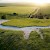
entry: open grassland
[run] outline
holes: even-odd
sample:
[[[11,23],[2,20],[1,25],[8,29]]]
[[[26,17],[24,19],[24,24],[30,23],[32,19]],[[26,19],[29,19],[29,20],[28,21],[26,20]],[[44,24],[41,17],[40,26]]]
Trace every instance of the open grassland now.
[[[50,14],[50,6],[39,7],[37,6],[38,7],[34,6],[8,6],[4,7],[0,7],[0,13],[15,13],[13,12],[20,14],[29,14],[33,12],[35,11],[33,10],[40,8],[39,11],[40,12],[46,14]]]
[[[23,18],[28,18],[30,14],[34,13],[37,8],[38,7],[30,6],[8,6],[4,7],[0,7],[0,19],[4,14],[6,18],[6,19],[10,19]],[[18,14],[16,15],[12,14],[14,13]]]
[[[5,7],[0,7],[0,13],[15,13],[13,12],[20,14],[30,14],[31,12],[35,12],[33,11],[37,8],[35,7],[33,7],[29,6],[31,7],[27,6],[29,7],[25,6],[9,6]]]
[[[38,33],[34,31],[33,33],[33,31],[31,32],[28,40],[24,39],[23,34],[23,32],[21,31],[15,31],[5,30],[1,30],[0,28],[0,50],[50,50],[50,29],[44,29],[42,30],[44,37],[44,39],[41,39],[39,34]]]
[[[7,22],[3,23],[2,24],[2,25],[11,26],[21,27],[34,26],[50,26],[50,19],[33,19],[27,18],[23,18],[21,19],[13,19]]]
[[[40,12],[45,15],[46,15],[50,14],[50,6],[43,6],[45,7],[40,7],[39,12],[38,10],[38,14]]]
[[[0,19],[2,16],[5,15],[6,19],[16,19],[16,18],[28,18],[30,15],[37,14],[37,15],[40,13],[41,13],[42,15],[48,15],[48,17],[50,17],[50,6],[38,7],[38,6],[5,6],[5,7],[0,7]],[[15,15],[13,13],[16,13],[17,15]],[[38,12],[35,11],[38,10]],[[49,15],[48,14],[49,14]],[[45,16],[44,16],[45,17]]]

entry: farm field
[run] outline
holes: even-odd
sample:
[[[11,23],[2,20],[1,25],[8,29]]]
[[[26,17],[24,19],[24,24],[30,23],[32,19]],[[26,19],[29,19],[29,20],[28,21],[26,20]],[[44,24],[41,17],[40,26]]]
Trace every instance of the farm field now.
[[[35,50],[50,50],[50,35],[49,32],[50,34],[50,29],[44,29],[42,30],[44,37],[44,39],[42,40],[37,32],[33,31],[31,32],[28,40],[24,39],[23,34],[25,34],[21,31],[16,31],[4,30],[0,29],[0,50],[5,50],[3,49],[8,50],[15,50],[13,49],[18,50],[18,49],[23,50],[32,50],[30,49]]]
[[[18,19],[13,19],[7,22],[1,24],[7,26],[12,26],[21,27],[34,26],[50,26],[50,19],[36,19],[32,18],[34,19],[30,18],[22,18]]]

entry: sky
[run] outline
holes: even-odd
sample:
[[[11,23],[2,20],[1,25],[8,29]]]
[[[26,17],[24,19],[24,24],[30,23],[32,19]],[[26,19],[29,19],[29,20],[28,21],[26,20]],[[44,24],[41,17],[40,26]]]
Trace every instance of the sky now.
[[[0,0],[0,3],[13,3],[17,2],[22,3],[20,2],[31,3],[50,3],[50,0]]]

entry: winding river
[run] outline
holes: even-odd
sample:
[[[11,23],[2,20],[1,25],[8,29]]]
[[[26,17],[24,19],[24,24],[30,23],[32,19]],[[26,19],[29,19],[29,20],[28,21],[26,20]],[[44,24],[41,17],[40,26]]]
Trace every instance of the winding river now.
[[[38,32],[41,38],[42,39],[43,39],[43,35],[38,31],[41,29],[50,28],[50,26],[45,27],[39,26],[28,27],[18,28],[18,27],[6,26],[1,25],[3,23],[8,21],[10,20],[0,20],[0,25],[0,29],[11,30],[23,31],[24,33],[24,38],[27,39],[28,39],[31,32],[31,31],[35,31]]]

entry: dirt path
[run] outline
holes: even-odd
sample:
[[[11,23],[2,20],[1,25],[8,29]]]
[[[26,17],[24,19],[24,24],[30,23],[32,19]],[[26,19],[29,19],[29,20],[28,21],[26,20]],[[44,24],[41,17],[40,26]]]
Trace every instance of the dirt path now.
[[[40,9],[41,8],[36,8],[34,12],[31,13],[30,17],[33,17],[31,16],[37,14]]]
[[[41,8],[37,8],[35,11],[35,13],[33,15],[37,14],[40,9]]]

